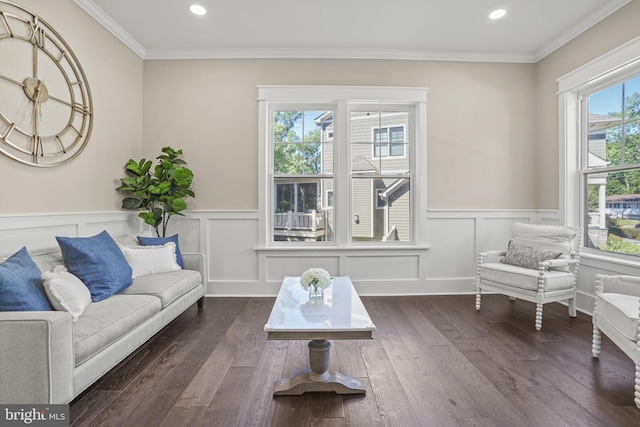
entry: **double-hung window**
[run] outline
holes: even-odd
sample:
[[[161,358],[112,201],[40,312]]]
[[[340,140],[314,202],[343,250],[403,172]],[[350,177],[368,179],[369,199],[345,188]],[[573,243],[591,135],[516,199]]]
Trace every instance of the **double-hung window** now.
[[[315,86],[260,86],[259,90],[260,140],[260,199],[261,241],[265,246],[318,245],[344,246],[381,243],[419,244],[426,227],[421,223],[419,212],[426,210],[425,196],[426,188],[426,144],[417,142],[426,139],[426,88],[335,87]]]
[[[605,251],[640,256],[640,72],[639,76],[633,77],[597,90],[590,94],[586,93],[581,97],[585,120],[581,129],[584,143],[583,178],[586,190],[586,195],[582,206],[584,221],[588,229],[587,247]]]
[[[564,210],[566,222],[578,223],[583,227],[585,247],[613,257],[623,255],[640,256],[640,42],[629,44],[602,57],[560,79],[561,130],[564,135],[564,170],[565,202],[560,208]]]

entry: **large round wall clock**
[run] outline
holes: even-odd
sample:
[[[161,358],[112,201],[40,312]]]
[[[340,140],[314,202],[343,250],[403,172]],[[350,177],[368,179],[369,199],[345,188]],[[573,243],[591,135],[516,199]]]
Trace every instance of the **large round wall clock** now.
[[[58,32],[36,14],[10,1],[0,0],[0,152],[21,163],[41,167],[51,167],[63,164],[75,158],[87,144],[92,130],[93,112],[91,95],[86,77],[74,53]]]

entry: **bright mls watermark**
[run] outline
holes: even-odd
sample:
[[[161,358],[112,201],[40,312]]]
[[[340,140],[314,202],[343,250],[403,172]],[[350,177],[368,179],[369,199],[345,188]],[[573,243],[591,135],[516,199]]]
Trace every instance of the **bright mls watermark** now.
[[[0,405],[0,427],[30,426],[45,427],[67,427],[70,425],[69,404],[35,405],[26,405],[12,404],[10,405]]]

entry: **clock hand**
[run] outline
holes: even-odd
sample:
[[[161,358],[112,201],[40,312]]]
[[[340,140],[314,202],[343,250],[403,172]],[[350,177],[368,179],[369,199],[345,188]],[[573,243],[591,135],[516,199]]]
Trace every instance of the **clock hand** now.
[[[42,139],[41,139],[39,130],[40,120],[42,114],[41,107],[41,101],[46,100],[46,89],[43,81],[37,80],[36,86],[34,87],[33,98],[33,131],[32,154],[34,162],[37,163],[37,158],[38,154],[43,155]]]
[[[24,87],[24,84],[18,81],[6,76],[2,74],[0,74],[0,79],[4,80],[15,85],[19,86]]]

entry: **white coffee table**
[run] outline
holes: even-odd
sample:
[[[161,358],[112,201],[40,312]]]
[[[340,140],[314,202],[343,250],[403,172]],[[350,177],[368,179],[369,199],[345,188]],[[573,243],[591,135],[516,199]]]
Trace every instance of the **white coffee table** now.
[[[373,333],[376,329],[349,278],[345,277],[334,277],[332,286],[326,290],[323,299],[310,299],[308,291],[301,288],[299,277],[286,277],[282,284],[270,316],[264,328],[270,340],[294,340],[309,339],[309,356],[310,372],[298,374],[291,378],[277,381],[274,390],[274,395],[300,395],[306,392],[331,391],[341,394],[362,394],[366,392],[360,381],[347,375],[328,372],[331,345],[329,339],[371,339]]]

